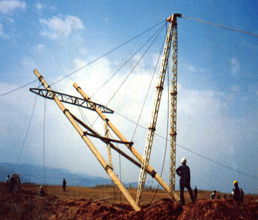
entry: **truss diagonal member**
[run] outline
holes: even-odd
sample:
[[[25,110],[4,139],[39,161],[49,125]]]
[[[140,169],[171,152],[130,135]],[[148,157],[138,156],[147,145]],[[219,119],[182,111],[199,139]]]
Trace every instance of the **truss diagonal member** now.
[[[55,101],[61,110],[65,115],[74,127],[95,156],[110,177],[117,186],[134,209],[135,211],[139,211],[140,209],[139,207],[125,188],[117,177],[113,171],[104,159],[90,140],[84,133],[80,126],[78,124],[73,118],[68,109],[65,108],[65,107],[57,97],[55,94],[44,79],[37,70],[34,70],[35,75],[39,78],[40,81],[49,92],[51,96]]]
[[[111,129],[120,139],[121,140],[125,142],[129,142],[128,141],[122,134],[113,124],[106,116],[106,115],[101,112],[97,107],[96,110],[96,111],[102,119],[103,121],[107,121],[108,126],[111,128]],[[152,167],[148,164],[147,168],[148,172],[149,173],[153,176],[152,177],[156,179],[159,184],[163,187],[168,194],[170,194],[170,190],[168,185],[165,182]],[[133,145],[127,144],[125,144],[127,147],[135,156],[140,162],[141,163],[143,162],[143,158],[139,152],[135,149]],[[87,100],[91,100],[90,99],[84,91],[75,83],[73,85],[78,92]],[[178,202],[179,200],[178,196],[176,196],[175,194],[175,198]]]
[[[100,104],[77,97],[62,93],[51,90],[51,94],[48,89],[42,89],[34,88],[30,88],[30,91],[45,98],[52,99],[53,101],[53,97],[52,94],[53,94],[61,100],[59,101],[66,103],[79,106],[85,108],[92,110],[95,110],[95,106],[96,106],[104,113],[113,113],[114,111]]]

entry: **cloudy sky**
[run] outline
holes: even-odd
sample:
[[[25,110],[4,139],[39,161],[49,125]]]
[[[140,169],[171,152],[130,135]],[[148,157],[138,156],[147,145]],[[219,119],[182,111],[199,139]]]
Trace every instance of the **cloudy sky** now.
[[[107,177],[106,173],[72,126],[53,101],[45,99],[29,92],[29,88],[40,86],[32,70],[37,69],[54,90],[80,97],[73,87],[74,81],[96,101],[105,105],[114,110],[114,115],[107,115],[113,123],[135,147],[139,153],[143,154],[146,137],[152,109],[160,65],[154,71],[166,34],[165,19],[175,13],[255,34],[251,36],[242,32],[229,30],[187,18],[178,18],[178,66],[177,167],[182,157],[186,157],[192,173],[192,185],[201,189],[218,190],[228,193],[233,189],[233,180],[237,180],[246,193],[258,193],[257,145],[258,141],[257,128],[258,108],[257,104],[258,88],[257,68],[258,32],[258,6],[257,1],[245,0],[221,2],[208,0],[165,1],[114,1],[110,0],[88,1],[0,1],[0,41],[1,51],[0,68],[0,112],[0,162],[43,165],[43,154],[45,166],[64,168],[72,171]],[[150,163],[157,172],[161,173],[166,145],[167,120],[168,80],[164,89]],[[112,152],[115,173],[125,182],[138,181],[140,170],[114,152]],[[99,133],[104,134],[103,123],[94,112],[84,109],[82,114],[76,106],[67,105],[71,112],[94,127]],[[167,147],[162,177],[168,184],[169,176],[169,143]],[[107,161],[107,147],[98,141],[93,140],[96,146]],[[149,176],[146,184],[157,184]],[[150,83],[150,90],[143,108],[144,100]],[[119,145],[121,149],[131,155],[125,146]],[[126,44],[122,44],[143,33],[145,33]],[[108,53],[120,45],[123,45],[112,52]],[[178,188],[178,178],[176,182]]]

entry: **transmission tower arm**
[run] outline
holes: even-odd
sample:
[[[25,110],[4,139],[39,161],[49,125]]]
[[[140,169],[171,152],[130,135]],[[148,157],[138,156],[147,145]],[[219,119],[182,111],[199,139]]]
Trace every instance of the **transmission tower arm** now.
[[[160,105],[163,88],[167,69],[172,39],[174,23],[176,23],[177,17],[182,15],[178,14],[174,14],[169,18],[167,19],[170,23],[167,33],[166,38],[163,54],[162,61],[160,69],[159,77],[157,86],[156,87],[156,93],[154,101],[154,105],[151,117],[150,125],[149,125],[147,137],[143,156],[143,160],[139,178],[137,193],[136,202],[139,205],[141,199],[142,191],[144,188],[147,176],[146,169],[149,163],[151,154],[151,151],[153,143],[156,126]]]
[[[96,109],[95,108],[94,106],[96,106],[102,111],[100,112],[109,113],[114,113],[114,111],[100,104],[77,97],[62,93],[58,92],[52,90],[50,93],[50,91],[46,89],[30,88],[30,91],[45,98],[52,99],[53,101],[53,94],[61,100],[59,101],[66,103],[79,106],[85,108],[92,110]]]

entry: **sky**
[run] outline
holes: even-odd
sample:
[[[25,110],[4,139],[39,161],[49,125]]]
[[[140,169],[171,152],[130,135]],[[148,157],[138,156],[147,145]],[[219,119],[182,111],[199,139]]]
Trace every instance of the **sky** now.
[[[106,115],[128,140],[134,142],[134,147],[143,155],[152,110],[160,65],[160,61],[154,71],[166,34],[165,20],[175,12],[187,17],[178,18],[178,79],[177,114],[177,148],[176,165],[180,166],[181,157],[185,157],[191,170],[191,185],[206,190],[215,190],[230,193],[233,187],[233,181],[238,180],[240,186],[247,193],[258,193],[257,145],[258,141],[258,105],[257,101],[258,91],[257,62],[258,36],[258,1],[243,0],[222,2],[208,0],[120,1],[103,0],[95,1],[12,1],[0,1],[0,44],[1,48],[0,71],[0,162],[41,165],[67,169],[73,172],[108,177],[105,171],[53,100],[45,99],[29,92],[29,88],[36,88],[41,86],[32,70],[37,69],[54,90],[80,97],[73,87],[74,81],[95,101],[113,109],[115,114]],[[168,95],[171,77],[168,73],[163,93],[150,161],[151,165],[169,185],[169,140],[166,145],[168,110]],[[123,182],[138,182],[140,169],[112,151],[114,171]],[[83,108],[83,115],[76,106],[65,105],[73,114],[93,125],[95,129],[104,136],[103,123],[94,112]],[[189,19],[189,17],[252,33],[254,36]],[[107,150],[104,144],[91,138],[100,153],[108,161]],[[146,185],[156,185],[156,181],[148,176]],[[133,156],[125,146],[119,145],[120,149]],[[159,29],[162,30],[153,43],[154,35]],[[145,104],[143,103],[150,84],[150,88]],[[178,190],[178,176],[175,183]],[[118,138],[111,132],[113,139]]]

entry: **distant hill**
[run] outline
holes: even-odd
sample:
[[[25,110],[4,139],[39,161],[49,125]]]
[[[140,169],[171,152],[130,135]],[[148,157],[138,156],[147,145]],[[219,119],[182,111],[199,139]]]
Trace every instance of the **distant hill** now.
[[[75,174],[65,169],[60,169],[48,167],[45,167],[45,179],[44,176],[44,170],[42,166],[31,165],[27,164],[21,164],[16,166],[13,172],[19,174],[22,183],[26,182],[38,184],[57,185],[62,185],[63,178],[65,178],[68,186],[78,186],[93,187],[99,185],[111,184],[111,179],[96,176],[92,176],[85,174]],[[15,164],[4,163],[0,163],[0,181],[6,181],[7,175],[11,175]]]

